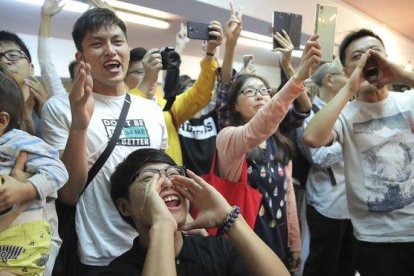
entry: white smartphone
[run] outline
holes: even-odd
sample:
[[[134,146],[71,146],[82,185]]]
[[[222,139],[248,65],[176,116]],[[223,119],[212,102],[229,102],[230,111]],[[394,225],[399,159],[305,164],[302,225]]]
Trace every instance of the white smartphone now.
[[[320,4],[317,4],[315,26],[315,33],[320,35],[319,39],[322,49],[322,61],[327,62],[331,62],[333,59],[334,49],[335,31],[336,25],[337,9],[336,7],[328,6]]]

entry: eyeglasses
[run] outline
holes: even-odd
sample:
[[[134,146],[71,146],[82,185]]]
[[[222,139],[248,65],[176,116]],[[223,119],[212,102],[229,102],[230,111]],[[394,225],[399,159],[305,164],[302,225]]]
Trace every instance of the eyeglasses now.
[[[171,177],[179,175],[184,176],[186,175],[185,171],[185,167],[181,166],[169,166],[164,169],[160,170],[160,169],[145,168],[141,170],[138,170],[131,178],[129,182],[130,183],[137,179],[140,184],[146,185],[150,184],[153,178],[157,175],[160,177],[163,175],[168,178],[171,179]]]
[[[144,71],[140,69],[137,70],[129,71],[128,70],[127,74],[134,74],[139,76],[143,76],[144,75]]]
[[[24,58],[28,59],[27,58],[27,57],[23,51],[19,50],[9,50],[3,53],[0,53],[0,60],[1,60],[3,56],[7,58],[6,59],[13,62],[18,61]]]
[[[256,89],[254,88],[248,88],[240,92],[247,97],[254,97],[259,93],[263,96],[269,96],[271,91],[272,90],[265,87],[261,87]]]

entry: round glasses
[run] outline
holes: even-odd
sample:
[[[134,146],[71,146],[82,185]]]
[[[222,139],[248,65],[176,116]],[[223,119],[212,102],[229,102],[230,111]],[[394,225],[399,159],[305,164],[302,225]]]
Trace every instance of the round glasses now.
[[[181,166],[169,166],[164,169],[145,168],[136,172],[131,178],[131,182],[137,179],[140,184],[146,185],[150,184],[154,176],[158,175],[159,178],[163,175],[168,178],[171,179],[171,177],[181,175],[181,176],[185,176],[186,175],[185,171],[185,167]]]
[[[240,92],[247,97],[254,97],[259,93],[263,96],[269,96],[271,91],[272,90],[265,87],[261,87],[256,89],[254,88],[248,88]]]
[[[3,56],[7,58],[6,59],[13,62],[18,61],[24,58],[28,58],[27,57],[23,51],[19,50],[9,50],[3,53],[0,53],[0,58],[1,60]]]

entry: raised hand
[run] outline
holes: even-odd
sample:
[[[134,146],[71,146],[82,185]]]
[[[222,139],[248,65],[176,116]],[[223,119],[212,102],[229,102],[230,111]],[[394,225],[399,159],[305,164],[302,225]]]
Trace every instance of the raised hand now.
[[[62,1],[64,0],[45,0],[42,6],[41,11],[42,15],[45,15],[51,17],[55,15],[60,12],[63,8],[65,4],[66,3]]]
[[[159,72],[162,68],[162,58],[159,49],[149,49],[143,58],[142,63],[143,61],[144,73],[144,77],[138,87],[139,89],[148,95],[154,90],[154,86],[158,80],[158,76]]]
[[[186,230],[215,227],[219,225],[225,218],[232,208],[221,194],[213,187],[191,171],[187,170],[188,177],[180,176],[174,176],[172,181],[177,191],[178,191],[189,200],[192,205],[198,209],[198,216],[194,221],[184,225],[181,230]]]
[[[221,25],[220,22],[216,21],[212,21],[209,26],[210,32],[209,30],[209,35],[214,37],[214,39],[208,40],[206,48],[206,53],[215,53],[217,47],[220,46],[223,40],[223,30]]]
[[[104,1],[102,0],[89,0],[90,5],[94,7],[101,8],[109,9],[113,11],[115,11],[113,7]]]
[[[234,5],[232,1],[230,1],[230,18],[228,22],[225,25],[223,29],[224,35],[226,39],[226,43],[234,44],[235,45],[236,44],[241,32],[242,28],[242,17],[243,11],[241,6],[238,11],[235,11]]]
[[[273,49],[273,51],[277,51],[281,53],[281,59],[280,63],[283,69],[286,71],[285,69],[289,68],[292,66],[291,61],[292,52],[294,48],[294,46],[289,36],[286,32],[287,31],[283,30],[282,33],[276,32],[277,33],[273,36],[277,41],[281,47],[280,47]]]
[[[180,54],[182,54],[183,51],[190,40],[187,36],[187,30],[183,23],[180,24],[180,29],[176,36],[176,43],[175,50]]]
[[[316,66],[320,63],[322,51],[321,52],[321,47],[318,40],[319,36],[315,34],[307,41],[301,60],[300,64],[296,72],[292,77],[296,84],[302,84],[304,80],[306,80],[311,74],[312,67]]]
[[[69,98],[71,108],[72,120],[71,128],[75,130],[85,130],[87,129],[94,110],[94,102],[92,90],[93,88],[93,81],[90,75],[91,68],[89,64],[84,62],[85,61],[80,61],[78,68],[78,72],[75,79]]]
[[[370,53],[371,52],[367,51],[361,57],[358,64],[357,65],[348,80],[346,85],[352,94],[355,94],[362,89],[364,90],[364,87],[367,87],[371,85],[365,78],[364,75],[364,68],[367,62]]]
[[[379,52],[372,49],[368,50],[370,59],[374,59],[378,66],[379,73],[377,82],[372,84],[379,88],[379,89],[393,82],[403,80],[403,75],[407,72],[399,65],[394,63],[385,56]]]
[[[255,67],[254,67],[253,63],[253,59],[250,59],[248,62],[248,64],[240,70],[239,74],[251,74],[255,75],[256,73]]]
[[[152,180],[147,186],[137,180],[131,185],[131,194],[137,195],[135,202],[139,203],[137,207],[133,206],[134,210],[130,210],[133,212],[136,212],[140,224],[144,227],[150,228],[157,223],[161,223],[166,220],[167,220],[175,226],[175,231],[177,228],[177,223],[175,219],[160,196],[161,188],[164,182],[165,181],[169,181],[164,176],[162,177],[155,175]]]
[[[47,93],[42,84],[39,80],[34,77],[30,77],[32,78],[25,79],[25,84],[29,87],[30,95],[33,96],[33,97],[35,101],[34,110],[40,117],[41,111],[41,109],[46,101],[48,97]]]

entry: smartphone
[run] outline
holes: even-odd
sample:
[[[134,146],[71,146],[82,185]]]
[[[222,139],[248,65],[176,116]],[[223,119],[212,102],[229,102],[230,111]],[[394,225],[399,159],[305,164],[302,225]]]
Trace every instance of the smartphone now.
[[[245,54],[247,55],[243,55],[243,63],[245,68],[247,67],[251,59],[253,63],[254,61],[254,56],[251,54]]]
[[[273,14],[272,26],[273,30],[273,34],[276,34],[276,32],[282,33],[282,30],[285,30],[289,36],[293,45],[295,49],[299,49],[300,45],[301,37],[302,19],[302,15],[291,13],[287,13],[274,11]],[[277,40],[273,38],[273,49],[281,47],[277,41]]]
[[[209,40],[214,39],[214,37],[209,35],[209,24],[205,23],[203,23],[188,21],[187,24],[187,37],[192,39],[205,40]]]
[[[320,4],[317,4],[315,26],[315,33],[320,35],[319,40],[321,45],[322,51],[322,57],[321,61],[327,62],[331,62],[333,59],[334,47],[335,33],[337,12],[337,8]]]

